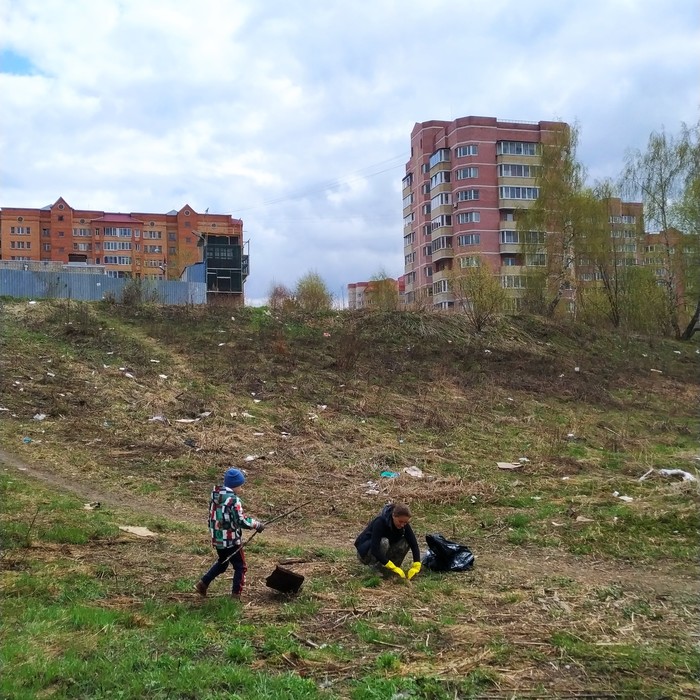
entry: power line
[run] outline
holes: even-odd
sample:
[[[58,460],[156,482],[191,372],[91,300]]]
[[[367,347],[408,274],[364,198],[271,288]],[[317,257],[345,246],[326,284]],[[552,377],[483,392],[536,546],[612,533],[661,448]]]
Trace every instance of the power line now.
[[[330,180],[313,184],[306,188],[296,191],[284,196],[274,198],[237,210],[232,216],[236,217],[242,212],[269,206],[283,202],[301,198],[322,192],[335,187],[378,175],[397,168],[405,162],[406,158],[405,153],[373,164],[352,173]],[[378,170],[374,169],[389,163],[393,164]]]

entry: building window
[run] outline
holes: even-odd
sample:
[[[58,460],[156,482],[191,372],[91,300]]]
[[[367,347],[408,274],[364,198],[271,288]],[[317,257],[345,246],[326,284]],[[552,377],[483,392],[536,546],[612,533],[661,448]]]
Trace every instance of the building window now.
[[[534,178],[540,175],[541,170],[541,166],[521,164],[509,164],[506,163],[498,165],[498,175],[501,177],[515,177]]]
[[[46,228],[45,228],[43,229],[42,230],[42,236],[45,237],[50,237],[50,229]]]
[[[450,149],[448,148],[437,149],[430,157],[429,162],[429,169],[440,163],[446,162],[450,162]]]
[[[43,250],[48,252],[49,251],[51,250],[51,244],[49,244],[45,243],[44,245],[43,243]]]
[[[415,219],[415,215],[413,212],[404,217],[403,221],[404,223],[404,227],[410,226],[414,221]]]
[[[439,172],[432,176],[430,180],[429,189],[431,189],[437,186],[451,181],[451,172],[443,170]]]
[[[132,258],[127,256],[110,256],[106,255],[104,258],[104,264],[131,265],[132,261]]]
[[[76,237],[88,237],[92,234],[89,228],[74,228],[73,231],[73,236]]]
[[[104,243],[103,250],[107,251],[132,250],[132,245],[131,241],[105,241]]]
[[[402,183],[402,188],[404,189],[407,187],[411,186],[411,185],[413,181],[413,177],[412,173],[409,173],[403,178]]]
[[[457,170],[457,180],[467,179],[474,178],[478,178],[479,174],[479,168],[475,167],[470,167],[466,168],[462,168]]]
[[[502,260],[501,261],[502,266],[517,266],[518,262],[517,263],[517,258],[514,256],[503,256]]]
[[[467,190],[460,190],[457,195],[458,201],[462,201],[479,200],[480,196],[479,197],[480,193],[478,189],[471,189]]]
[[[415,251],[406,255],[405,256],[405,265],[411,264],[411,263],[415,262],[416,252],[415,254]]]
[[[514,155],[535,156],[541,154],[541,148],[540,144],[532,142],[500,141],[496,145],[496,151],[497,155]]]
[[[478,245],[480,242],[480,233],[473,233],[471,234],[465,234],[458,236],[458,246]]]
[[[435,295],[443,293],[447,293],[449,290],[449,285],[447,280],[440,280],[433,283],[433,294]]]
[[[169,255],[176,255],[176,248],[174,247],[169,247],[168,252]]]
[[[539,188],[535,187],[525,187],[501,186],[499,189],[499,197],[502,199],[511,199],[534,200],[538,198],[539,194]]]
[[[432,266],[429,265],[424,268],[424,276],[430,278],[433,274],[433,270]]]
[[[452,225],[452,215],[441,215],[431,220],[431,232],[442,227]]]
[[[533,253],[526,255],[526,266],[546,266],[546,253]]]
[[[404,236],[404,246],[406,246],[410,245],[415,242],[415,232],[412,232]]]
[[[412,192],[405,197],[403,199],[403,208],[404,208],[411,205],[414,201],[414,196]]]
[[[526,277],[522,275],[503,275],[501,278],[503,288],[523,289],[526,288]]]
[[[452,204],[452,197],[451,193],[447,192],[443,192],[438,194],[431,199],[430,205],[430,209],[432,210],[440,206]]]
[[[58,215],[57,220],[60,222],[64,221],[64,216],[62,215]],[[61,208],[63,207],[58,207]]]
[[[481,265],[479,256],[465,256],[459,258],[459,262],[460,268],[477,267]]]
[[[468,144],[470,145],[461,146],[456,148],[456,157],[461,158],[459,157],[473,156],[478,155],[478,144]]]
[[[431,203],[427,203],[422,206],[421,210],[423,215],[427,215],[430,214],[431,210]]]
[[[465,212],[458,214],[457,219],[460,224],[472,223],[476,223],[480,222],[480,212],[476,211],[469,212]]]

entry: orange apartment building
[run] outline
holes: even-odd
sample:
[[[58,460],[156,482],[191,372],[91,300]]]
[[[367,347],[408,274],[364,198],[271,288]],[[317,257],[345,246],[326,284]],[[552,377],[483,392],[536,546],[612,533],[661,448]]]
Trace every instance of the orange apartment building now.
[[[373,307],[373,286],[376,286],[376,282],[369,281],[350,283],[347,285],[348,299],[348,308],[352,310],[364,309]],[[397,281],[387,277],[387,281],[396,289],[397,301],[400,308],[403,304],[403,300],[405,292],[405,285],[404,278],[400,277]]]
[[[224,214],[198,213],[188,205],[164,214],[145,212],[117,213],[73,208],[61,197],[53,204],[39,209],[4,207],[0,210],[0,261],[46,261],[100,265],[108,276],[150,279],[180,279],[186,268],[202,261],[204,252],[207,257],[207,291],[234,293],[242,298],[244,281],[247,274],[248,256],[243,253],[243,221]]]

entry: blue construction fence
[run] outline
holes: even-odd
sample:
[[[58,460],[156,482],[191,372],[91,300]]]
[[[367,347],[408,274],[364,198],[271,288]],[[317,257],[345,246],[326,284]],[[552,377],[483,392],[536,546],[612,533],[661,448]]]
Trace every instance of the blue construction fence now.
[[[64,299],[68,298],[83,301],[99,301],[107,299],[121,301],[125,290],[138,285],[142,300],[165,305],[201,305],[207,302],[206,282],[194,282],[150,280],[136,280],[128,278],[113,278],[103,274],[87,274],[83,272],[0,269],[0,295],[25,299]]]

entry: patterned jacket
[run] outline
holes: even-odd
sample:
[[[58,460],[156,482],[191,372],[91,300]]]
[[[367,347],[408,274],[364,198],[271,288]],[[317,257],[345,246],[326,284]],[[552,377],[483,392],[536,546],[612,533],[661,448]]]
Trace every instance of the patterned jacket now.
[[[241,500],[232,490],[224,486],[216,486],[211,493],[209,520],[209,528],[212,540],[212,546],[220,549],[240,545],[242,534],[242,529],[257,529],[260,523],[257,519],[245,516]]]

